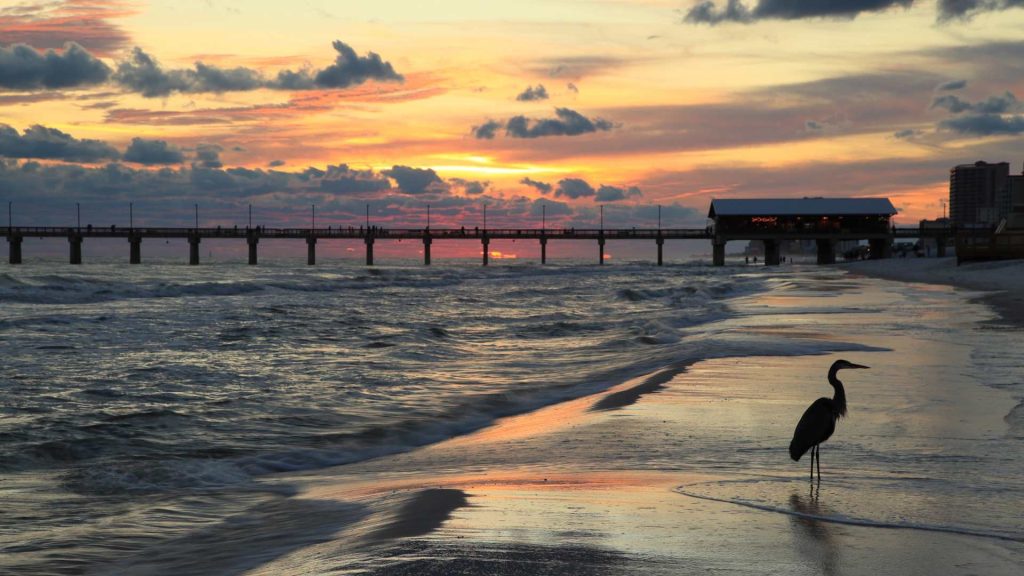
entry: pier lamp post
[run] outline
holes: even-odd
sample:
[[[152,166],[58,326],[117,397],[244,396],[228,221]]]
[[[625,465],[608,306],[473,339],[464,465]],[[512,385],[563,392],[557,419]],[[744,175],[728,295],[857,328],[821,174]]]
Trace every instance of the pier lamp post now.
[[[197,232],[199,228],[198,202],[194,204],[195,214],[195,228]]]
[[[485,202],[483,205],[483,229],[486,233],[487,227],[487,205]]]
[[[369,231],[370,224],[369,213],[369,204],[367,203],[365,208],[366,210],[366,229],[368,233]]]
[[[658,208],[658,230],[660,233],[661,227],[661,206],[659,203]]]
[[[80,216],[80,203],[76,201],[76,207],[77,227],[80,232],[81,227]]]
[[[542,233],[545,231],[546,227],[546,204],[542,204]]]

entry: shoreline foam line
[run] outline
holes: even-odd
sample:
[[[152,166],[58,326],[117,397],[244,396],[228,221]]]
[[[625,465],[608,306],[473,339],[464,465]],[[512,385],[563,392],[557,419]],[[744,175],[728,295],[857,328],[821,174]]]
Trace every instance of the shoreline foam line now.
[[[734,505],[766,512],[771,512],[804,519],[853,526],[871,528],[914,530],[968,536],[1020,543],[1024,543],[1024,536],[1015,536],[947,526],[916,524],[907,524],[842,517],[816,515],[750,502],[715,497],[688,492],[682,488],[686,486],[679,486],[672,490],[676,493],[691,498]]]

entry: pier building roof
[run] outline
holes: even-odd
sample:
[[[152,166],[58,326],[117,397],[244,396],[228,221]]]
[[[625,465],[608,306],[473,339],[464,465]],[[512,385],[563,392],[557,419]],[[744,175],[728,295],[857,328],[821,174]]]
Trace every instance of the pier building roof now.
[[[806,198],[755,199],[716,199],[711,202],[708,217],[713,218],[720,216],[891,216],[898,213],[888,198]]]

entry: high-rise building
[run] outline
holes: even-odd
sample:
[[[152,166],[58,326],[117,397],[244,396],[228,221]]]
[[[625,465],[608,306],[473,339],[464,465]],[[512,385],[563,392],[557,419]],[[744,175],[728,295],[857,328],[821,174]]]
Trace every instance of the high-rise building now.
[[[1008,214],[1010,201],[1009,178],[1009,166],[1008,162],[992,163],[979,161],[972,164],[958,165],[950,170],[950,184],[949,193],[950,219],[956,226],[967,227],[975,226],[984,227],[997,225]]]

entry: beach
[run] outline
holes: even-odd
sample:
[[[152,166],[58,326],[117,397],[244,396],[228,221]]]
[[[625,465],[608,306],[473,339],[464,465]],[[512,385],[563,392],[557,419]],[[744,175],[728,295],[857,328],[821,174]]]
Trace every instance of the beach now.
[[[385,454],[336,466],[310,466],[258,475],[241,490],[207,487],[194,505],[163,512],[166,529],[151,541],[121,540],[118,553],[106,548],[79,571],[92,574],[578,574],[1017,574],[1024,559],[1022,447],[1024,416],[1020,350],[1012,344],[1020,327],[992,322],[998,318],[976,283],[964,291],[922,271],[908,283],[876,278],[892,261],[845,267],[727,268],[722,274],[733,288],[700,306],[722,306],[722,312],[699,323],[677,323],[669,353],[634,369],[636,375],[577,393],[552,394],[483,425],[417,447],[378,449]],[[843,371],[851,411],[822,450],[821,484],[808,479],[808,458],[793,463],[786,451],[797,418],[816,397],[832,394],[824,374],[838,357],[869,365],[871,370]],[[638,293],[624,292],[621,302],[643,302],[644,310],[660,308],[683,292],[665,291],[646,301]],[[670,270],[664,288],[690,283],[701,268]],[[510,387],[499,402],[512,403],[519,393]],[[735,289],[747,281],[758,283],[758,290]]]

